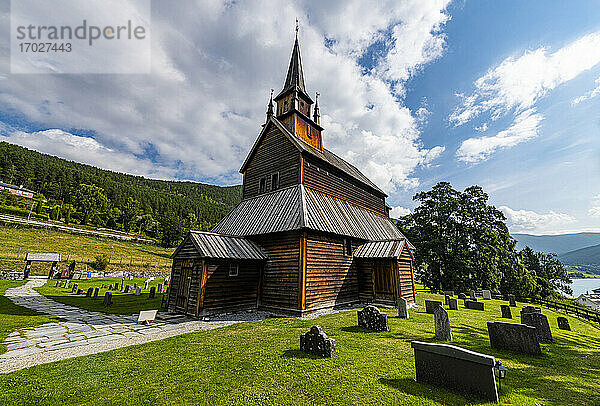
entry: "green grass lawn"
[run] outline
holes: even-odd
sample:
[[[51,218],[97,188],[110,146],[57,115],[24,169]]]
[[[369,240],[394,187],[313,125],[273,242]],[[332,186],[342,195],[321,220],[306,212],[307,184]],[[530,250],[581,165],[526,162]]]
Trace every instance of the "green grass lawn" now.
[[[6,352],[6,348],[3,343],[5,338],[12,332],[19,328],[32,327],[47,323],[59,321],[57,317],[41,313],[16,305],[3,295],[7,289],[23,285],[26,281],[14,281],[0,280],[0,354]]]
[[[39,366],[0,376],[0,404],[286,404],[345,404],[448,405],[479,404],[475,400],[415,382],[414,361],[410,340],[434,341],[433,315],[425,314],[422,307],[407,320],[398,319],[392,309],[388,312],[391,332],[368,332],[358,328],[356,311],[347,311],[306,321],[288,318],[276,318],[174,337],[169,339]],[[573,332],[559,331],[556,326],[557,313],[544,309],[550,320],[556,344],[543,344],[543,356],[535,357],[490,349],[486,326],[488,320],[500,320],[500,301],[486,301],[486,312],[466,310],[449,311],[455,345],[494,356],[510,369],[500,391],[500,403],[518,405],[552,404],[573,405],[600,405],[600,330],[576,318],[569,317]],[[334,359],[319,359],[299,351],[299,335],[319,323],[325,332],[336,339],[338,356]],[[422,306],[424,298],[441,297],[429,294],[419,294],[418,302]],[[518,309],[513,308],[513,314],[518,316]]]
[[[148,270],[169,273],[171,264],[170,255],[173,250],[165,249],[157,246],[121,241],[98,237],[82,236],[50,230],[19,228],[0,226],[0,270],[15,270],[22,271],[25,266],[25,256],[27,252],[49,252],[60,253],[63,260],[60,264],[60,269],[65,269],[71,260],[75,260],[77,264],[77,270],[83,269],[86,263],[93,261],[96,255],[106,255],[111,259],[107,271],[132,271]],[[34,263],[32,267],[32,274],[48,274],[50,267],[50,263]]]
[[[56,280],[49,280],[44,286],[35,289],[41,294],[55,301],[69,305],[92,311],[96,311],[113,314],[135,314],[142,310],[159,309],[161,302],[162,294],[156,293],[155,298],[149,300],[149,290],[151,286],[156,286],[160,283],[164,283],[164,278],[157,278],[150,282],[148,290],[143,290],[141,296],[136,296],[133,289],[127,294],[120,291],[113,291],[112,305],[108,307],[103,306],[103,299],[104,295],[108,290],[108,286],[117,282],[121,285],[121,278],[94,278],[91,280],[72,280],[69,288],[56,287]],[[98,299],[87,298],[85,295],[77,295],[70,292],[74,283],[78,283],[78,288],[83,289],[86,293],[88,288],[101,287],[104,283],[107,287],[99,290]],[[129,281],[126,277],[124,284],[134,286],[135,282],[143,289],[145,278],[135,278]],[[65,280],[61,281],[64,287]]]

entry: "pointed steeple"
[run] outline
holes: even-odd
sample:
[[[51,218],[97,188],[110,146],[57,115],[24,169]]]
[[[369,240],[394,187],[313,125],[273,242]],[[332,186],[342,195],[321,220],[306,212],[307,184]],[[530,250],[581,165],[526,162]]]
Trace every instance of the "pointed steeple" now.
[[[298,35],[298,21],[296,18],[296,35],[291,57],[284,85],[282,91],[275,98],[276,102],[278,100],[287,93],[297,91],[307,98],[307,99],[312,105],[312,101],[306,91],[303,72]]]
[[[268,103],[267,117],[267,121],[270,117],[272,117],[274,113],[273,94],[274,89],[271,89],[269,105]]]
[[[318,125],[320,125],[320,111],[318,103],[318,97],[321,95],[317,92],[316,91],[315,98],[315,105],[314,110],[313,121]]]

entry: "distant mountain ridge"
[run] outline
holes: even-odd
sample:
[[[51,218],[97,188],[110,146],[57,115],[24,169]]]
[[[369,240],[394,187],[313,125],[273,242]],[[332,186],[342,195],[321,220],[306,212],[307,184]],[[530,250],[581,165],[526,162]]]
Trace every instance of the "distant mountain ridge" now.
[[[566,253],[559,256],[559,260],[565,264],[574,265],[600,265],[600,244],[594,246],[583,248]]]
[[[579,233],[555,235],[535,235],[515,233],[511,235],[517,242],[517,249],[522,250],[526,245],[534,250],[547,253],[554,253],[560,256],[575,251],[595,246],[600,245],[600,233]]]

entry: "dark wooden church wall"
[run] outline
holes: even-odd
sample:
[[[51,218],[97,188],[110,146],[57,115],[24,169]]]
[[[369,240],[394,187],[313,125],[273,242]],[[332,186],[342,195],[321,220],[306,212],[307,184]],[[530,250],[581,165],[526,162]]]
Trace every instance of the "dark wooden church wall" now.
[[[412,267],[412,259],[406,247],[405,246],[398,261],[400,294],[409,302],[411,303],[415,301],[415,294],[414,279]]]
[[[204,297],[203,308],[205,311],[232,310],[243,308],[255,308],[257,305],[257,297],[260,274],[260,261],[238,261],[238,276],[229,276],[229,268],[231,261],[225,260],[215,260],[207,259],[206,264],[207,276]]]
[[[373,301],[374,297],[373,274],[373,265],[371,261],[365,260],[357,260],[357,264],[359,291],[359,298],[361,302],[369,303]]]
[[[259,182],[262,177],[266,177],[266,192],[271,191],[271,174],[279,171],[279,178],[280,188],[298,184],[300,177],[300,153],[296,148],[280,131],[276,126],[272,125],[262,141],[247,168],[244,174],[243,185],[243,198],[245,199],[259,195]]]
[[[275,308],[294,309],[298,309],[299,298],[300,236],[300,232],[287,232],[262,236],[248,237],[259,244],[268,254],[269,258],[266,263],[263,272],[261,291],[260,305]]]
[[[350,181],[347,175],[336,173],[331,168],[325,169],[322,163],[317,162],[314,158],[304,157],[303,171],[304,185],[314,190],[348,202],[369,210],[381,215],[386,215],[385,200],[373,194]],[[343,181],[341,176],[344,177]]]
[[[306,290],[305,297],[306,309],[322,306],[358,301],[358,287],[357,270],[352,257],[344,254],[343,238],[326,236],[313,233],[308,233],[306,241]],[[353,250],[358,246],[353,245]]]

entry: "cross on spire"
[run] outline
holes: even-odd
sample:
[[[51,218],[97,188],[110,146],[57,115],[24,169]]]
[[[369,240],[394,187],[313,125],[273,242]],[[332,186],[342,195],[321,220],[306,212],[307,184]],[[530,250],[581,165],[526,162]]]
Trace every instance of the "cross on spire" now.
[[[296,39],[298,38],[299,24],[298,18],[296,18],[295,23],[296,23],[295,27]]]

